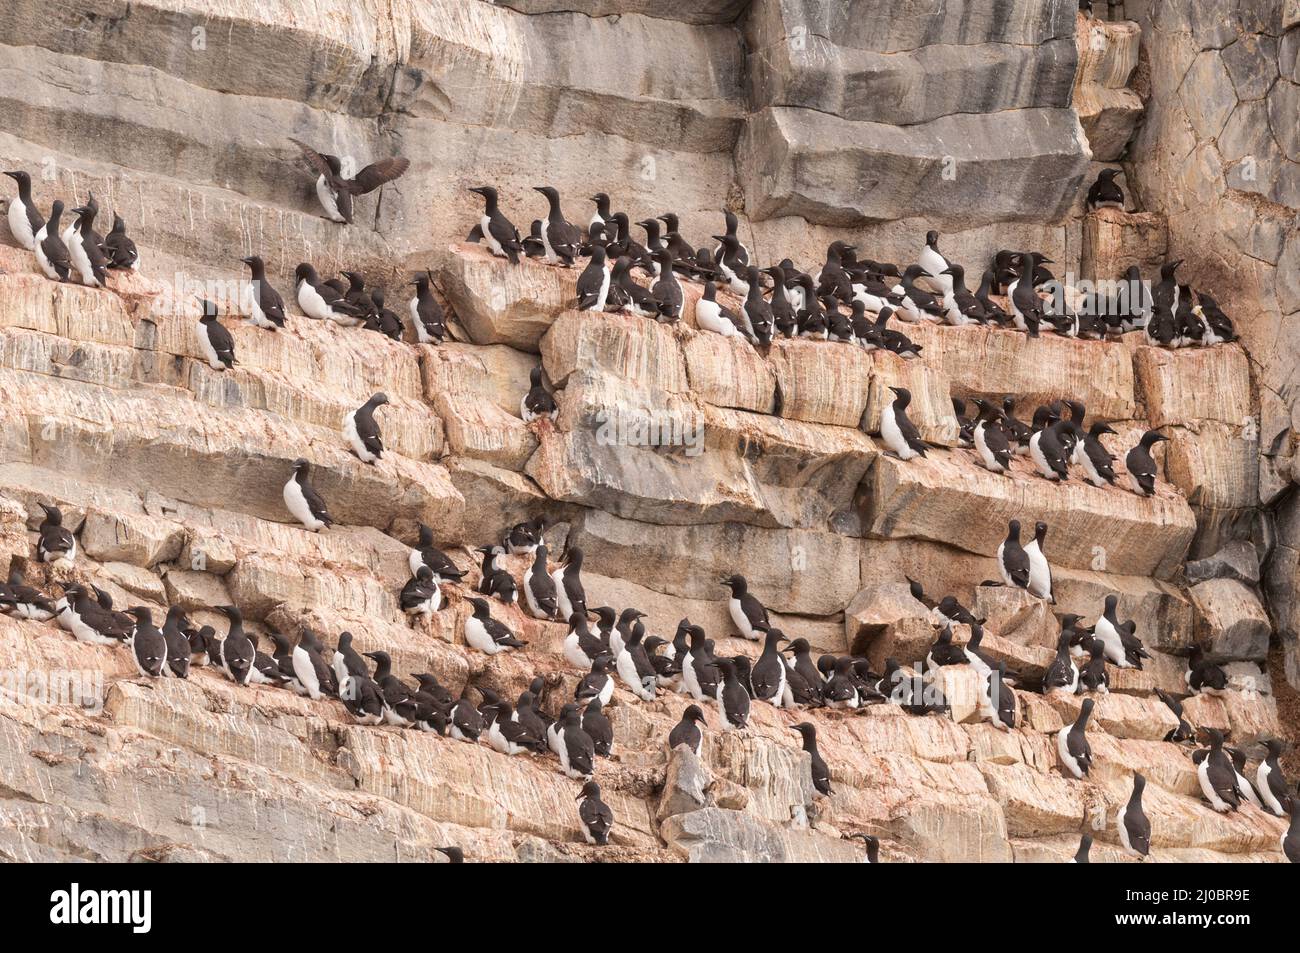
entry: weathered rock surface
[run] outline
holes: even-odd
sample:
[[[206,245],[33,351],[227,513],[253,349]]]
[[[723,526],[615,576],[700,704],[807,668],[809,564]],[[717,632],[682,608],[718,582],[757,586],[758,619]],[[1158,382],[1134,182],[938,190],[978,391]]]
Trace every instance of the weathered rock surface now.
[[[1108,22],[1079,15],[1076,36],[1079,62],[1076,72],[1072,103],[1086,135],[1093,159],[1106,162],[1120,159],[1142,115],[1143,105],[1141,98],[1128,85],[1138,62],[1141,30],[1137,24],[1130,21]]]
[[[492,611],[530,643],[523,652],[488,658],[464,646],[467,586],[448,585],[434,619],[412,623],[398,607],[418,519],[476,582],[476,548],[516,521],[546,515],[553,563],[580,544],[590,603],[644,609],[648,631],[669,638],[683,616],[704,626],[720,653],[756,656],[760,647],[736,637],[720,577],[742,571],[784,632],[823,652],[918,663],[935,635],[904,574],[986,616],[985,651],[1017,674],[1018,728],[1003,733],[979,721],[975,672],[959,665],[935,675],[954,704],[952,716],[910,717],[895,707],[787,712],[756,704],[748,731],[724,731],[712,704],[700,757],[664,749],[685,697],[639,702],[619,687],[609,708],[617,753],[596,772],[618,821],[607,849],[582,842],[570,782],[549,757],[510,757],[433,735],[352,725],[339,705],[265,687],[239,688],[208,667],[183,680],[141,680],[122,648],[80,644],[56,627],[0,617],[0,858],[20,860],[443,860],[433,848],[455,842],[475,861],[859,861],[858,831],[879,835],[885,860],[1060,861],[1094,828],[1096,860],[1120,860],[1112,821],[1136,770],[1150,777],[1157,860],[1275,860],[1279,823],[1249,810],[1226,820],[1204,808],[1187,751],[1161,740],[1172,719],[1152,691],[1183,692],[1184,654],[1195,639],[1227,664],[1231,692],[1187,700],[1187,718],[1246,745],[1283,734],[1278,673],[1261,668],[1276,623],[1300,681],[1300,526],[1292,480],[1291,348],[1283,319],[1300,308],[1291,235],[1295,17],[1258,20],[1241,4],[1219,17],[1129,1],[1151,60],[1134,78],[1139,30],[1082,22],[1066,2],[928,6],[876,0],[865,13],[828,0],[319,2],[286,21],[269,6],[218,0],[199,13],[170,0],[72,5],[76,31],[39,4],[17,0],[0,33],[0,165],[32,169],[40,205],[94,195],[127,219],[146,266],[97,290],[45,281],[26,254],[0,244],[0,561],[52,594],[73,580],[98,584],[121,606],[178,607],[223,631],[215,604],[239,604],[258,639],[310,625],[331,645],[347,629],[361,651],[386,650],[403,676],[430,671],[453,693],[478,685],[512,698],[540,674],[542,709],[554,717],[582,675],[562,661],[564,627],[494,603]],[[491,181],[521,231],[545,208],[532,186],[556,184],[577,223],[602,189],[634,220],[675,208],[689,240],[715,233],[726,205],[759,264],[787,254],[809,267],[844,230],[876,257],[913,261],[926,228],[942,228],[944,251],[974,270],[999,248],[1041,248],[1060,273],[1102,279],[1179,254],[1197,290],[1211,290],[1243,330],[1243,346],[1180,351],[922,324],[905,329],[925,348],[920,362],[824,342],[780,341],[765,349],[698,330],[693,284],[679,325],[573,312],[578,269],[507,263],[462,241],[480,206],[464,187]],[[196,345],[194,295],[224,294],[255,251],[289,300],[295,264],[361,269],[404,316],[410,271],[433,270],[454,340],[436,349],[291,317],[272,335],[223,312],[240,364],[214,373]],[[1147,426],[1167,432],[1157,497],[1042,481],[1020,460],[1009,478],[992,476],[957,446],[952,397],[1012,397],[1025,418],[1037,404],[1073,396],[1122,433],[1108,445],[1120,455]],[[1088,731],[1098,762],[1086,783],[1061,773],[1053,738],[1081,701],[1036,694],[1065,611],[1093,620],[1111,592],[1152,654],[1144,671],[1117,671]],[[353,228],[325,222],[288,133],[359,163],[399,151],[413,160],[405,177],[360,200]],[[994,585],[994,554],[1009,518],[1047,521],[1056,602]],[[1134,212],[1067,217],[1100,162],[1121,158],[1143,99],[1149,112],[1124,180]],[[930,458],[906,464],[884,455],[875,434],[891,386],[908,386]],[[338,525],[313,535],[291,522],[279,494],[295,457],[307,456]],[[339,435],[342,416],[380,389],[386,454],[374,467],[358,462]],[[33,562],[40,502],[58,503],[82,547],[71,569]],[[817,797],[792,724],[815,722],[835,793]],[[518,404],[539,364],[561,407],[557,420],[523,424]],[[529,559],[505,559],[517,580]]]
[[[888,2],[864,17],[828,0],[756,0],[746,21],[747,42],[758,54],[748,58],[749,97],[759,109],[747,123],[737,149],[738,174],[758,219],[794,215],[840,227],[920,215],[950,230],[996,220],[1022,220],[1030,200],[1047,220],[1056,220],[1070,203],[1087,164],[1088,148],[1075,112],[1068,108],[1076,65],[1073,12],[1058,4],[1022,9],[1023,16],[997,17],[971,3],[939,24],[907,4]]]

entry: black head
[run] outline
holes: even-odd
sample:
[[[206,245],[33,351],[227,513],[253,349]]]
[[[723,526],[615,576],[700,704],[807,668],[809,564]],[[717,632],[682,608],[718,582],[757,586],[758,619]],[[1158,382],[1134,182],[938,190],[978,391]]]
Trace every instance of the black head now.
[[[795,731],[801,734],[805,741],[811,740],[815,740],[816,736],[816,729],[814,725],[808,722],[802,722],[791,727],[791,730]]]
[[[599,784],[593,781],[588,781],[583,786],[580,792],[574,800],[580,800],[585,798],[600,799],[601,791]]]

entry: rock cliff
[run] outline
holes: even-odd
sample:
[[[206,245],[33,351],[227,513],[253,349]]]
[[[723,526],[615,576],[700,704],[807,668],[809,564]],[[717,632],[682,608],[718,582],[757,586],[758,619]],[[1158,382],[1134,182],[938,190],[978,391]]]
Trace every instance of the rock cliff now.
[[[490,658],[464,645],[467,586],[444,586],[447,603],[429,622],[409,622],[397,603],[420,521],[463,568],[510,523],[545,514],[552,555],[581,546],[590,604],[642,608],[650,632],[669,638],[682,616],[704,627],[724,654],[757,654],[734,633],[719,578],[741,571],[783,629],[820,652],[919,662],[934,632],[904,577],[959,598],[987,621],[983,649],[1018,674],[1019,727],[1003,733],[978,718],[969,671],[943,672],[953,716],[910,716],[893,706],[793,714],[756,703],[748,731],[724,731],[712,705],[701,757],[665,747],[687,697],[639,701],[620,687],[608,709],[617,751],[596,773],[617,822],[608,848],[583,843],[571,782],[551,758],[511,757],[423,732],[355,725],[337,702],[233,683],[207,667],[185,681],[141,679],[125,649],[79,643],[54,625],[0,618],[0,857],[28,860],[443,860],[432,848],[455,843],[473,860],[852,861],[862,857],[855,831],[879,836],[885,861],[1062,861],[1091,833],[1094,860],[1122,860],[1114,816],[1142,772],[1156,860],[1277,860],[1282,822],[1252,807],[1224,818],[1205,805],[1187,747],[1162,740],[1178,724],[1154,690],[1183,695],[1187,652],[1197,643],[1232,676],[1227,695],[1186,700],[1190,723],[1225,730],[1256,761],[1262,738],[1295,737],[1300,517],[1292,482],[1293,366],[1286,335],[1296,231],[1285,123],[1249,123],[1248,114],[1286,109],[1299,31],[1280,5],[1223,0],[1220,15],[1128,0],[1129,21],[1087,20],[1064,0],[1017,0],[1004,4],[805,0],[423,0],[325,0],[307,7],[264,0],[82,0],[59,8],[15,0],[0,31],[0,167],[31,170],[39,203],[91,193],[130,223],[146,266],[100,290],[46,281],[25,251],[0,243],[0,568],[17,566],[47,592],[91,580],[122,605],[177,606],[224,632],[214,605],[239,605],[254,632],[353,632],[360,651],[387,650],[398,673],[432,672],[454,693],[471,684],[513,698],[540,674],[543,710],[555,716],[581,676],[560,654],[565,627],[493,604],[529,647]],[[543,211],[532,185],[557,185],[575,222],[598,189],[640,216],[676,209],[688,236],[712,235],[729,207],[756,258],[820,262],[829,239],[847,236],[884,258],[912,261],[927,227],[941,228],[948,256],[975,264],[1002,247],[1039,247],[1080,283],[1181,256],[1242,329],[1243,343],[1184,351],[974,328],[909,326],[923,360],[798,339],[767,350],[698,330],[691,296],[680,325],[573,311],[575,272],[530,262],[514,268],[464,240],[479,208],[466,186],[494,182],[520,225]],[[239,365],[213,372],[197,349],[193,291],[245,276],[239,257],[257,253],[286,297],[297,262],[359,270],[404,303],[409,273],[431,268],[452,318],[452,341],[433,347],[311,321],[296,313],[274,335],[229,318]],[[1106,440],[1121,455],[1147,427],[1165,432],[1157,494],[1043,481],[1022,462],[996,477],[959,445],[950,396],[1040,402],[1072,396],[1119,432]],[[1065,612],[1093,619],[1112,592],[1153,655],[1144,671],[1116,670],[1088,728],[1096,764],[1084,782],[1063,773],[1054,738],[1081,702],[1038,693]],[[322,219],[290,135],[363,163],[398,151],[413,161],[404,178],[361,200],[354,227]],[[1056,604],[988,585],[1008,519],[1048,522]],[[290,522],[280,490],[296,457],[308,456],[338,526],[312,535]],[[936,450],[906,464],[885,454],[877,435],[891,385],[913,391],[912,418]],[[338,430],[342,416],[380,389],[387,455],[372,468],[351,455]],[[72,568],[34,561],[40,501],[60,505],[82,548]],[[1124,164],[1130,209],[1084,213],[1079,199],[1101,161]],[[792,724],[814,721],[835,794],[818,797]],[[538,365],[558,396],[558,419],[524,423],[518,405]],[[1268,173],[1246,181],[1232,165],[1249,152]]]

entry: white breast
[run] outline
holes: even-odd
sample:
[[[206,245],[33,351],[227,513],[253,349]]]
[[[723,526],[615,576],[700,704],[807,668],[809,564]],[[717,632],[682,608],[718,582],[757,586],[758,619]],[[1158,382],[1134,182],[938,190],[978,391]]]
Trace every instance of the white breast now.
[[[317,177],[316,190],[319,201],[326,213],[327,217],[336,222],[342,223],[346,221],[339,211],[336,197],[327,183],[325,176],[323,174]]]
[[[292,516],[296,519],[307,529],[314,531],[324,527],[324,523],[314,516],[296,479],[291,477],[284,487],[283,496],[286,507]]]
[[[379,459],[376,455],[369,451],[361,439],[356,427],[355,410],[345,415],[343,422],[343,434],[359,459],[366,463],[372,463]]]
[[[488,245],[495,256],[506,257],[504,248],[491,233],[490,228],[490,218],[487,214],[483,214],[480,220],[480,225],[484,240]]]
[[[82,284],[98,288],[99,282],[95,277],[90,261],[80,234],[74,230],[72,234],[64,242],[68,246],[70,260],[80,279]]]
[[[1029,584],[1028,588],[1031,593],[1042,598],[1050,598],[1051,594],[1050,571],[1047,561],[1040,549],[1036,539],[1024,547],[1029,560]]]
[[[702,329],[726,336],[732,336],[738,333],[733,323],[722,315],[719,305],[715,302],[706,301],[702,299],[696,304],[696,316],[697,322]]]
[[[464,630],[466,641],[471,647],[489,654],[495,654],[502,649],[496,644],[488,633],[485,626],[477,618],[470,616],[465,621]]]
[[[29,251],[35,250],[35,237],[32,231],[26,208],[21,199],[15,197],[8,207],[8,220],[11,232],[18,241],[21,247]]]
[[[201,321],[196,326],[198,343],[200,352],[208,364],[215,370],[225,370],[225,366],[221,361],[208,336],[207,329]]]
[[[314,666],[306,650],[299,646],[293,649],[291,657],[293,671],[309,697],[315,700],[321,697],[319,682]]]
[[[889,403],[882,410],[881,435],[889,449],[903,460],[910,460],[918,455],[907,443],[898,427],[892,403]]]
[[[297,294],[299,306],[308,317],[318,320],[324,320],[329,319],[332,313],[319,293],[308,281],[301,281],[298,287]]]
[[[35,238],[34,243],[34,252],[38,265],[48,278],[55,280],[59,279],[58,273],[51,264],[41,244],[47,236],[48,229],[43,226]]]
[[[557,590],[557,604],[562,620],[567,622],[574,610],[563,584],[563,568],[561,567],[550,573]]]

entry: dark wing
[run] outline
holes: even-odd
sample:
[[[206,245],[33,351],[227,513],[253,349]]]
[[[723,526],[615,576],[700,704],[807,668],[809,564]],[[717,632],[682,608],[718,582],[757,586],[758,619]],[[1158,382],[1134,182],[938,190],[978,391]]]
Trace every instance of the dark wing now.
[[[1072,680],[1069,664],[1058,656],[1051,664],[1044,678],[1044,688],[1047,689],[1067,686]]]
[[[299,140],[290,137],[290,141],[294,143],[300,150],[304,159],[318,173],[325,176],[326,180],[332,183],[334,179],[334,174],[325,158],[319,153]]]
[[[930,313],[939,314],[945,313],[943,308],[934,295],[916,288],[913,288],[907,291],[907,294],[920,309]]]
[[[566,221],[562,222],[549,224],[547,230],[547,238],[555,252],[564,257],[571,259],[577,256],[579,248],[582,243],[581,231],[571,223]]]
[[[48,233],[46,237],[41,244],[41,248],[49,262],[60,274],[71,267],[69,252],[61,237],[53,233]]]
[[[476,741],[483,728],[483,717],[472,704],[462,701],[455,706],[452,713],[452,722],[463,734]]]
[[[106,610],[99,606],[88,603],[84,608],[80,608],[77,613],[85,623],[101,635],[120,640],[124,640],[130,637],[132,633],[133,625],[123,625],[117,614],[110,610]]]
[[[576,739],[569,739],[569,732],[565,732],[565,742],[571,768],[585,775],[593,774],[594,766],[595,747],[593,740],[584,729],[579,728]]]
[[[1021,280],[1017,285],[1013,297],[1015,304],[1022,314],[1042,317],[1042,301],[1034,290],[1031,282]]]
[[[328,523],[333,523],[332,519],[328,513],[326,505],[324,501],[310,484],[304,481],[300,485],[301,490],[312,514],[318,519]]]
[[[548,605],[554,610],[557,595],[554,580],[545,572],[533,572],[530,577],[529,587],[535,600],[544,607]]]
[[[983,306],[970,291],[954,291],[954,299],[960,313],[968,317],[982,319],[986,316]]]
[[[133,241],[126,234],[111,234],[105,238],[105,245],[113,267],[121,269],[131,267],[138,258],[138,253]]]
[[[417,314],[421,322],[431,334],[435,332],[441,333],[444,316],[440,304],[431,294],[418,301],[417,308]]]
[[[43,526],[40,532],[40,546],[44,551],[54,553],[67,553],[73,548],[75,541],[73,534],[65,526]]]
[[[831,776],[827,765],[819,755],[813,753],[811,769],[814,787],[819,791],[825,794],[829,794],[831,790]]]
[[[508,628],[498,620],[489,618],[484,623],[486,631],[496,644],[514,647],[522,647],[528,643],[518,640]]]
[[[525,403],[529,411],[539,415],[547,415],[558,408],[552,396],[544,387],[538,387],[529,390]]]
[[[412,578],[404,586],[401,595],[401,605],[404,610],[423,604],[432,596],[432,584],[416,578]]]
[[[994,424],[986,424],[983,431],[984,435],[984,442],[999,464],[1007,468],[1010,463],[1010,446],[1006,431],[1001,427]]]
[[[1073,756],[1083,769],[1086,775],[1091,764],[1091,748],[1083,734],[1076,734],[1068,731],[1066,741],[1067,751]]]
[[[594,798],[586,798],[579,809],[580,817],[586,827],[598,841],[604,838],[611,829],[613,824],[613,814],[611,810],[605,803]]]
[[[1098,474],[1108,481],[1113,483],[1115,479],[1113,468],[1113,457],[1097,439],[1089,437],[1085,439],[1084,449],[1092,465]]]
[[[207,326],[208,338],[218,358],[225,366],[229,367],[236,363],[234,352],[234,340],[227,328],[215,321]]]
[[[406,172],[409,167],[409,160],[400,156],[381,160],[366,166],[352,179],[344,183],[346,189],[355,195],[368,193],[386,183],[396,179]]]
[[[1125,824],[1128,829],[1130,843],[1141,855],[1149,854],[1150,846],[1151,824],[1140,805],[1135,806],[1131,805],[1125,815]]]
[[[747,591],[740,601],[742,611],[752,626],[756,626],[760,623],[767,625],[769,621],[767,612],[759,600]]]
[[[283,301],[281,295],[265,280],[258,282],[259,288],[259,304],[265,316],[278,326],[283,327],[285,322],[285,317]]]
[[[927,446],[921,438],[918,430],[910,420],[905,412],[895,409],[895,421],[902,435],[910,448],[924,455]]]
[[[363,418],[355,421],[357,433],[366,449],[373,454],[382,455],[384,448],[379,428],[372,418],[368,419]]]
[[[577,291],[580,298],[589,295],[593,297],[598,294],[603,283],[606,272],[603,266],[593,260],[582,272],[577,283]]]
[[[1268,790],[1280,803],[1285,804],[1285,801],[1289,794],[1286,782],[1281,771],[1270,769],[1266,777],[1267,781]]]
[[[1125,459],[1126,467],[1138,482],[1141,487],[1149,493],[1153,490],[1157,473],[1155,463],[1139,446],[1130,450]]]
[[[523,247],[517,228],[507,219],[499,213],[489,219],[489,230],[492,236],[505,248],[513,248],[517,250]]]
[[[1235,770],[1225,755],[1218,759],[1211,757],[1207,771],[1207,777],[1214,791],[1226,802],[1235,807],[1239,802],[1239,792]]]
[[[764,664],[755,666],[751,673],[751,681],[757,697],[768,700],[774,696],[780,684],[779,671],[772,666]],[[777,665],[785,664],[777,658],[775,661]]]
[[[662,307],[667,309],[667,313],[676,314],[683,303],[683,296],[679,283],[669,278],[662,278],[652,286],[652,294],[660,303]]]
[[[1016,545],[1014,546],[1004,546],[1003,553],[1003,561],[1009,575],[1013,576],[1022,571],[1027,574],[1029,570],[1029,559],[1022,546]]]

